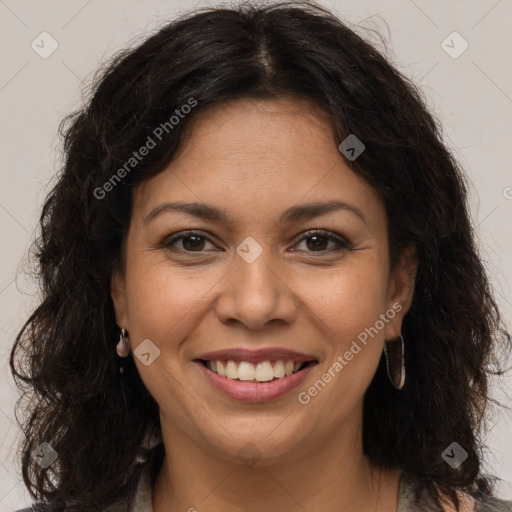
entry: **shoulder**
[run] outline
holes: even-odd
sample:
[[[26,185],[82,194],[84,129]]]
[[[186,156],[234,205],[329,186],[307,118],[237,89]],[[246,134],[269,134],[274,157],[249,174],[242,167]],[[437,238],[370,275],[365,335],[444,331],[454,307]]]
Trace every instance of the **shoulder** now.
[[[442,498],[443,508],[439,509],[433,502],[420,483],[408,475],[402,475],[400,483],[398,512],[512,512],[512,501],[502,500],[498,498],[481,494],[477,492],[470,494],[459,492],[460,510],[457,511],[450,500]]]
[[[39,503],[34,503],[32,506],[21,509],[18,509],[12,512],[66,512],[66,509],[61,508],[49,507],[48,505],[44,505]],[[102,512],[126,512],[126,507],[122,504],[113,504]]]
[[[35,502],[32,506],[16,510],[12,512],[66,512],[67,508],[60,506],[52,506],[48,504],[44,504]],[[103,512],[126,512],[126,508],[122,503],[117,503],[107,507]],[[96,511],[99,511],[99,508],[95,508]]]
[[[101,509],[101,512],[133,512],[152,512],[151,499],[152,501],[152,493],[151,476],[147,466],[141,465],[134,474],[134,480],[136,483],[136,491],[133,499],[133,503],[129,508],[125,500],[126,496],[122,496],[113,503]],[[54,504],[38,502],[34,502],[32,506],[16,510],[12,512],[64,512],[68,511],[70,507],[66,507],[64,503]],[[100,512],[100,507],[94,507],[95,512]]]
[[[44,506],[38,503],[34,503],[32,506],[21,509],[18,509],[13,512],[50,512],[51,509],[47,509],[49,508]]]
[[[60,507],[53,506],[46,504],[38,503],[34,503],[30,506],[25,508],[15,510],[14,512],[62,512],[62,506]]]
[[[492,497],[475,499],[475,512],[512,512],[512,501],[504,500]]]
[[[469,494],[465,493],[458,493],[461,506],[460,512],[512,512],[512,501],[503,500],[493,496],[489,496],[478,493]],[[452,503],[451,502],[444,508],[444,512],[457,512]]]

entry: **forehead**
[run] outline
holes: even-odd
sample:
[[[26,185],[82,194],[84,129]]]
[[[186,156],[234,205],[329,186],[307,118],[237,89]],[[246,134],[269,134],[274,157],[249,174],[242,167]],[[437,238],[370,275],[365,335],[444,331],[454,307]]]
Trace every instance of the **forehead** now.
[[[328,115],[321,109],[304,100],[287,98],[268,100],[243,99],[216,105],[194,118],[183,142],[179,158],[184,151],[188,157],[207,158],[227,158],[248,161],[252,158],[261,161],[293,160],[310,152],[313,145],[334,143],[334,137]]]
[[[247,214],[256,207],[259,211],[253,211],[252,215],[270,213],[279,206],[290,205],[302,199],[307,202],[337,199],[355,202],[362,206],[381,201],[377,192],[346,165],[339,151],[328,116],[303,100],[279,99],[275,100],[239,100],[216,106],[198,115],[189,127],[176,156],[164,171],[140,184],[136,189],[135,208],[146,214],[160,202],[182,200],[214,204],[227,211],[232,210]]]

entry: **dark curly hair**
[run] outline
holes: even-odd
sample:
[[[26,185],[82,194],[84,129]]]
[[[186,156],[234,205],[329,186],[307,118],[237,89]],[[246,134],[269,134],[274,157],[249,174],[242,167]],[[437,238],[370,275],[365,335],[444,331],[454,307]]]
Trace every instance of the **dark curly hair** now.
[[[19,333],[10,356],[10,368],[22,395],[16,406],[29,414],[23,423],[22,476],[32,498],[57,505],[57,510],[82,511],[106,507],[117,501],[130,507],[140,471],[149,464],[154,479],[165,455],[162,442],[151,447],[147,440],[160,434],[159,407],[142,382],[130,356],[121,375],[115,348],[119,335],[110,294],[110,278],[113,270],[123,266],[123,244],[130,221],[133,186],[161,172],[171,161],[191,120],[212,106],[241,98],[269,99],[283,97],[308,100],[331,119],[336,145],[353,133],[367,146],[357,160],[345,162],[381,194],[388,215],[390,260],[393,269],[404,249],[414,246],[419,260],[413,301],[402,328],[406,344],[407,383],[401,392],[388,385],[383,359],[365,395],[363,449],[374,464],[399,469],[419,480],[438,505],[442,493],[458,505],[457,490],[492,493],[492,480],[482,472],[483,436],[488,415],[490,376],[504,373],[499,362],[510,350],[510,335],[504,328],[476,245],[467,202],[467,185],[461,169],[442,141],[440,122],[428,111],[423,94],[378,51],[324,8],[310,2],[288,2],[269,5],[243,4],[229,8],[204,8],[168,23],[136,47],[117,53],[95,77],[85,106],[64,119],[59,128],[66,161],[43,207],[32,253],[37,260],[42,299]],[[468,459],[456,471],[444,462],[440,453],[455,440],[468,451]],[[122,174],[120,167],[161,127],[161,141],[142,159]],[[44,468],[33,460],[32,452],[45,441],[59,454],[52,466]],[[193,99],[195,107],[170,129],[169,119]]]

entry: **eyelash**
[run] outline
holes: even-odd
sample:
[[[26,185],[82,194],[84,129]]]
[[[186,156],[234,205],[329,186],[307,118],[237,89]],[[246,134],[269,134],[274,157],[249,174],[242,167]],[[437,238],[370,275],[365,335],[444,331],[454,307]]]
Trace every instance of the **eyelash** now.
[[[325,254],[335,252],[339,252],[342,250],[352,250],[352,248],[348,242],[342,238],[334,235],[330,232],[325,230],[316,229],[305,232],[304,236],[300,239],[298,243],[313,237],[318,236],[325,238],[335,243],[338,247],[333,250],[329,249],[318,251],[305,251],[307,252]],[[198,231],[187,231],[170,239],[169,236],[164,239],[159,246],[161,248],[171,249],[174,244],[178,241],[190,237],[197,237],[201,239],[206,240],[212,243],[210,239],[202,232]],[[181,252],[192,254],[196,253],[200,254],[207,251],[192,251],[182,250]]]

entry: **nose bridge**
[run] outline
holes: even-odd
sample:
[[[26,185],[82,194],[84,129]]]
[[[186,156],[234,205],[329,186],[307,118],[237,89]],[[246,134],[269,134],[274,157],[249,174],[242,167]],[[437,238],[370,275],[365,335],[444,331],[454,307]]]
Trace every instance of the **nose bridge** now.
[[[217,307],[217,314],[222,321],[236,320],[253,329],[259,328],[271,320],[278,319],[288,322],[292,321],[294,315],[295,305],[290,289],[284,283],[276,268],[272,249],[268,244],[260,243],[252,237],[247,237],[236,248],[236,256],[233,262],[234,267],[227,277],[229,284],[224,290]]]
[[[274,293],[275,283],[273,282],[276,278],[269,268],[273,265],[272,260],[272,250],[268,244],[263,246],[250,236],[237,246],[236,252],[239,257],[235,259],[236,270],[240,285],[237,290],[238,294],[243,293],[245,288],[249,293],[249,295]]]

